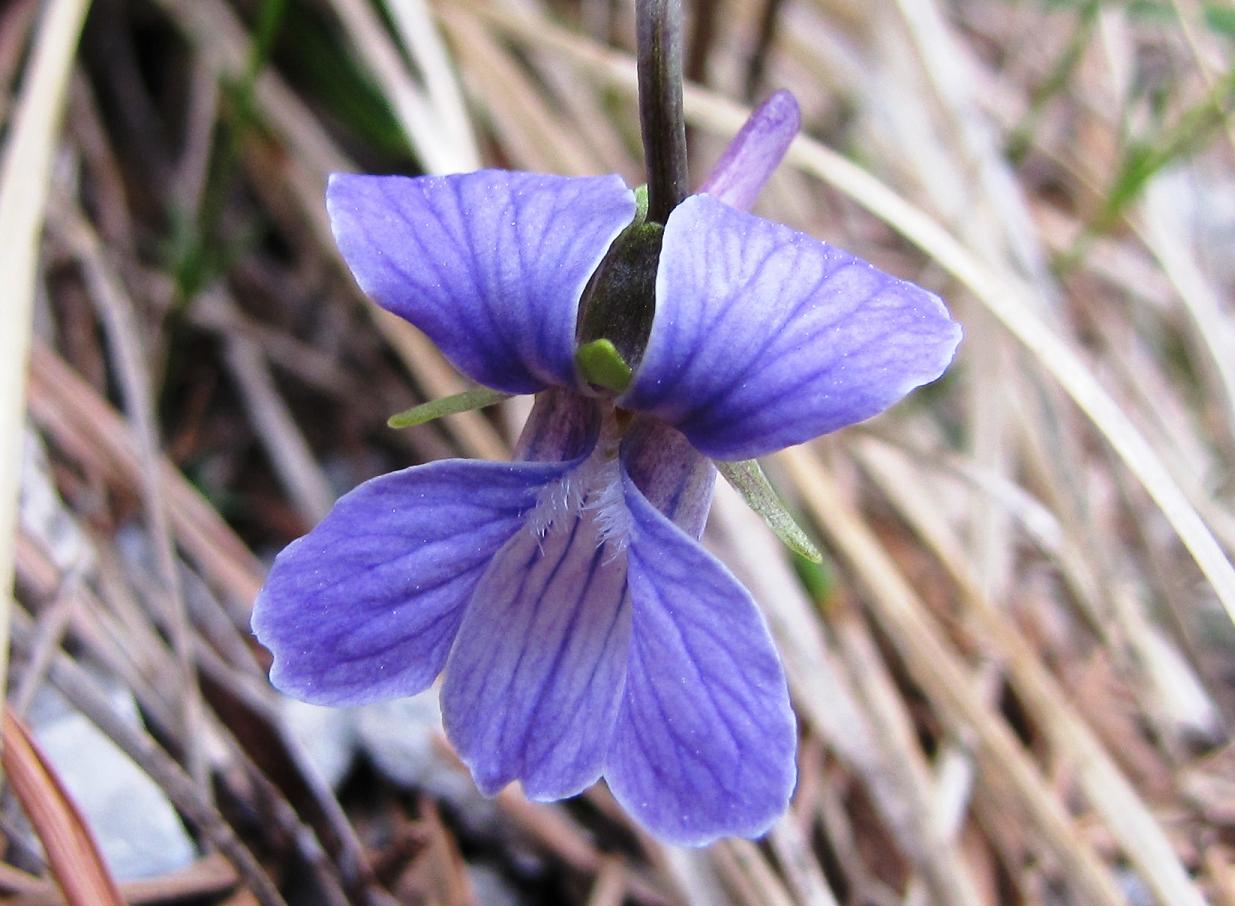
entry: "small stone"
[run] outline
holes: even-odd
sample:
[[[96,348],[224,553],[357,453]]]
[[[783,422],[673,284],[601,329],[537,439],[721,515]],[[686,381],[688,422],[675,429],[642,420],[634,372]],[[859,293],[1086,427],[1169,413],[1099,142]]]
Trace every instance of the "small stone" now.
[[[496,804],[479,793],[467,772],[442,751],[440,704],[437,689],[433,688],[413,697],[378,703],[358,709],[357,731],[361,746],[379,772],[401,787],[423,791],[452,807],[471,832],[491,833],[497,825],[498,816]]]
[[[1129,906],[1154,906],[1155,898],[1148,886],[1141,876],[1132,870],[1125,868],[1117,868],[1114,873],[1116,881],[1127,900]]]
[[[354,759],[357,742],[356,735],[356,713],[354,709],[342,709],[318,706],[287,698],[281,698],[281,711],[286,728],[302,748],[309,762],[332,788],[337,789],[346,777]]]
[[[465,869],[472,888],[473,901],[488,906],[521,906],[523,901],[518,892],[498,870],[485,864],[469,863]]]
[[[42,690],[36,699],[30,722],[35,739],[87,823],[112,874],[119,880],[157,876],[185,868],[195,860],[197,850],[164,792],[146,774],[85,716],[72,708],[51,690]],[[111,695],[113,706],[136,725],[140,720],[131,696],[118,690]]]

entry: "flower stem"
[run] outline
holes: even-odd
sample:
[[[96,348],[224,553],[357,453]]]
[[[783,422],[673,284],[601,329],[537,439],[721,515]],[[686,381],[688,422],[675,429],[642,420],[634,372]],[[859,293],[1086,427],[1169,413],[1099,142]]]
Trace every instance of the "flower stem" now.
[[[688,181],[682,93],[683,38],[681,0],[636,0],[636,28],[640,119],[648,179],[648,221],[664,224],[673,208],[688,194]]]

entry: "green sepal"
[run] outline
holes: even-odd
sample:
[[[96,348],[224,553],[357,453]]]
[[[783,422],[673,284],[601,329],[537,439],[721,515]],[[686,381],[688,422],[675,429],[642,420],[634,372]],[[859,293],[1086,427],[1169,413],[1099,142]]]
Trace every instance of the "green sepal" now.
[[[629,386],[633,373],[631,368],[610,339],[600,338],[579,346],[575,353],[575,360],[581,374],[590,383],[620,393]]]
[[[444,416],[486,407],[510,398],[513,394],[506,393],[486,388],[477,388],[454,395],[415,406],[391,416],[387,421],[389,427],[399,429],[420,425]]]
[[[756,460],[738,461],[715,461],[716,468],[741,495],[749,507],[760,516],[779,539],[794,552],[814,563],[822,563],[823,556],[785,507],[770,484]]]
[[[635,221],[619,235],[594,273],[581,299],[576,338],[580,346],[602,339],[608,340],[628,365],[635,366],[641,358],[648,342],[654,316],[657,273],[664,232],[663,225]]]
[[[648,186],[644,184],[634,189],[634,194],[636,205],[636,215],[631,225],[638,225],[642,224],[646,221],[648,208]]]

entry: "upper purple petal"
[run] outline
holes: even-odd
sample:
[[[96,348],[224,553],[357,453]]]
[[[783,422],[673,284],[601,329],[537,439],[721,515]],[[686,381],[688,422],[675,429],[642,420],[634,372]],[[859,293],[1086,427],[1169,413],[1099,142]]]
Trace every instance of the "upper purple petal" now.
[[[885,274],[863,260],[789,228],[731,208],[706,195],[691,196],[676,208],[667,223],[657,280],[656,314],[646,350],[632,385],[618,404],[656,416],[680,429],[702,453],[717,459],[747,459],[777,450],[876,415],[916,387],[938,377],[951,360],[962,333],[937,296],[917,286]]]
[[[527,528],[514,536],[496,557],[475,592],[447,666],[442,702],[446,733],[483,792],[491,796],[512,780],[521,780],[528,798],[551,801],[578,793],[599,778],[622,691],[630,627],[625,560],[612,544],[602,543],[595,510],[580,510],[557,517],[543,538]]]
[[[473,589],[496,552],[524,522],[544,486],[571,470],[576,463],[495,463],[452,460],[432,463],[372,479],[343,497],[312,532],[291,544],[278,556],[254,606],[252,625],[257,637],[275,655],[270,680],[279,689],[305,701],[331,705],[354,704],[413,694],[427,687],[440,672]]]
[[[422,329],[462,373],[487,386],[510,393],[534,392],[548,385],[576,386],[573,352],[578,301],[587,282],[613,240],[635,215],[634,195],[617,175],[581,178],[492,170],[464,174],[420,177],[332,175],[327,192],[327,205],[337,243],[361,288],[379,304]]]
[[[665,841],[699,846],[724,835],[758,836],[786,809],[795,781],[796,728],[783,673],[766,628],[750,596],[725,567],[651,505],[627,477],[624,491],[633,522],[627,556],[632,615],[630,650],[623,699],[604,772],[613,794],[640,822]]]
[[[759,193],[782,159],[800,128],[800,112],[796,100],[788,90],[780,90],[773,94],[756,109],[728,146],[699,190],[714,197],[739,210],[748,210],[754,205]]]

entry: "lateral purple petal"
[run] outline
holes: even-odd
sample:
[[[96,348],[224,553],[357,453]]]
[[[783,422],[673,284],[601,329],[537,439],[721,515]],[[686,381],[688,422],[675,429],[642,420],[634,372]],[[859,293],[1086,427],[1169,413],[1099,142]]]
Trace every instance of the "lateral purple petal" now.
[[[416,178],[335,174],[329,179],[327,206],[338,246],[362,289],[381,305],[424,331],[460,371],[484,385],[510,393],[534,392],[548,385],[576,386],[573,355],[577,308],[584,286],[611,243],[635,215],[634,196],[618,176],[575,178],[529,173],[488,170],[465,174]]]
[[[788,90],[780,90],[773,94],[758,107],[730,143],[698,191],[710,195],[739,210],[749,210],[754,204],[761,190],[782,159],[800,128],[800,112],[796,100]]]
[[[280,690],[304,701],[328,705],[349,705],[414,694],[426,688],[442,669],[468,600],[492,556],[523,523],[543,487],[574,467],[573,463],[495,463],[452,460],[433,463],[374,478],[343,497],[312,532],[291,544],[279,555],[254,606],[252,625],[257,637],[275,655],[270,680]]]
[[[594,509],[557,518],[542,539],[532,530],[521,531],[502,549],[477,588],[449,660],[441,699],[447,736],[470,768],[480,790],[490,796],[512,781],[521,779],[526,796],[535,800],[551,801],[578,793],[599,778],[622,691],[630,627],[624,558],[609,544],[602,544]]]
[[[647,347],[633,383],[618,404],[658,417],[680,429],[700,452],[717,459],[747,460],[872,417],[915,388],[938,377],[950,362],[962,333],[938,297],[915,285],[887,275],[861,259],[791,229],[733,209],[706,195],[690,196],[672,212],[666,228],[657,281],[656,313]]]
[[[623,467],[638,489],[651,504],[691,537],[698,539],[702,534],[710,508],[715,484],[716,470],[711,461],[697,452],[680,432],[654,419],[638,417],[626,432],[621,448]]]
[[[515,448],[515,459],[554,462],[574,459],[591,450],[596,441],[601,421],[600,407],[596,399],[559,388],[550,388],[535,395],[533,407],[521,432]]]
[[[796,778],[796,730],[783,673],[766,628],[750,596],[723,566],[653,507],[627,477],[626,498],[634,522],[628,553],[628,575],[633,615],[625,691],[604,772],[611,789],[622,805],[657,836],[682,845],[702,845],[724,835],[759,836],[786,809]]]

